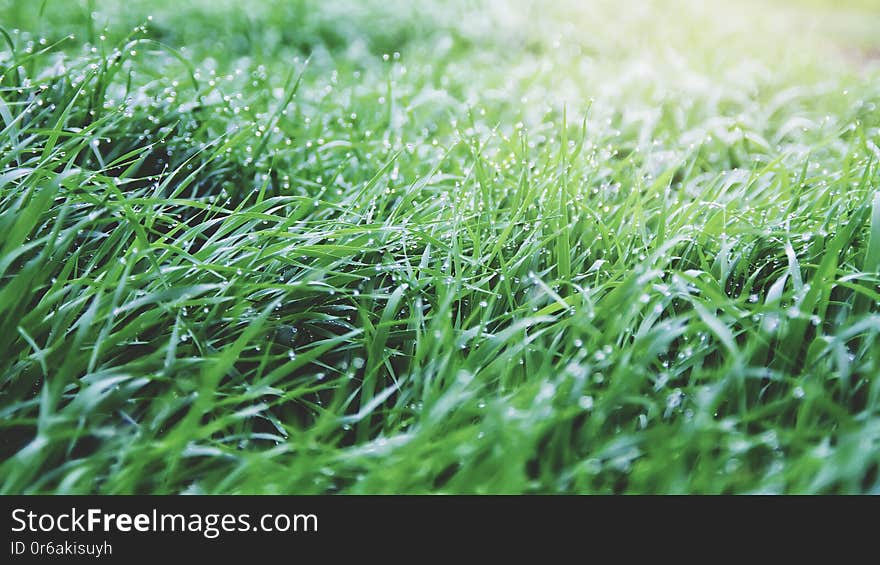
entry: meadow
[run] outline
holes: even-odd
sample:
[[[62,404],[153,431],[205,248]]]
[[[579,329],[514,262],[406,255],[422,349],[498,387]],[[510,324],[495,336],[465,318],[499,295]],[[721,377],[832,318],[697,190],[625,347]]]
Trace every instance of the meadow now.
[[[446,2],[275,0],[0,1],[0,493],[709,493],[880,493],[880,7],[874,0],[748,0],[732,3],[692,0],[450,0]]]

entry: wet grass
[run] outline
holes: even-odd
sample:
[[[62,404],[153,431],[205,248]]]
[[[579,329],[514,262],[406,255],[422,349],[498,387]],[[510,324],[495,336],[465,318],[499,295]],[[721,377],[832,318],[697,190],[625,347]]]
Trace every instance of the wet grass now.
[[[880,110],[877,70],[849,54],[867,35],[841,45],[839,31],[866,25],[877,13],[853,3],[827,32],[789,29],[792,21],[821,22],[828,3],[756,5],[734,13],[689,2],[560,4],[468,2],[417,7],[391,2],[108,2],[0,2],[0,428],[0,491],[7,493],[410,493],[613,493],[880,492]]]

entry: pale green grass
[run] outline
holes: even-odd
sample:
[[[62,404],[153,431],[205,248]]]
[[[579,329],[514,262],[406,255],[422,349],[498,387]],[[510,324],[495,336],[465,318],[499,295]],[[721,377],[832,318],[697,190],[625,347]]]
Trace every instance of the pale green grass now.
[[[584,3],[458,2],[421,6],[392,2],[2,2],[0,24],[0,489],[6,493],[411,493],[607,493],[880,492],[880,195],[880,88],[868,26],[880,18],[870,3],[744,3],[737,9],[695,0]]]

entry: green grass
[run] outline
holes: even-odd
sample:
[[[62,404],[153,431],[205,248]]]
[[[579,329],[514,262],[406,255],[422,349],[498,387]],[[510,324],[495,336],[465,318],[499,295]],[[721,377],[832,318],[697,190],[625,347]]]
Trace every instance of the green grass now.
[[[273,1],[99,2],[0,0],[0,436],[0,492],[7,493],[835,493],[880,492],[880,82],[876,10],[871,2],[745,2],[733,8],[697,1],[556,3],[457,0],[418,7],[404,2]]]

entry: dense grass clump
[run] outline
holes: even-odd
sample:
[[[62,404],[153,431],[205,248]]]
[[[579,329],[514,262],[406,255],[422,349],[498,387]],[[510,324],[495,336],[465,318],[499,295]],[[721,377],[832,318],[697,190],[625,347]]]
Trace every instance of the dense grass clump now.
[[[34,2],[0,1],[0,493],[522,493],[619,493],[880,492],[880,77],[877,67],[879,11],[869,2],[746,2],[735,11],[691,1],[534,3],[523,0],[415,4],[390,2]]]

